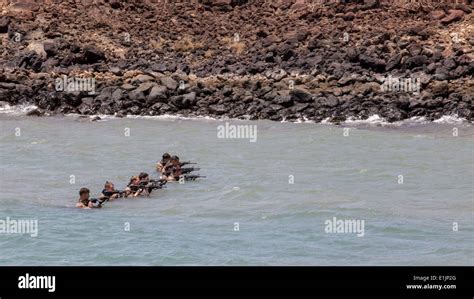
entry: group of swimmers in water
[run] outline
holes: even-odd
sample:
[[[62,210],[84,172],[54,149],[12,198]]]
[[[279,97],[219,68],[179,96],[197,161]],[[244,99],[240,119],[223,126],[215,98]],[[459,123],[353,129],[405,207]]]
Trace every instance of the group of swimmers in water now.
[[[79,191],[79,199],[76,205],[77,208],[87,209],[96,208],[101,208],[103,203],[107,201],[112,201],[119,198],[126,197],[130,197],[149,196],[154,189],[162,189],[167,182],[173,182],[177,181],[182,182],[196,179],[202,177],[198,175],[192,175],[189,173],[200,169],[195,167],[183,168],[182,166],[196,163],[186,162],[180,162],[179,157],[165,153],[162,157],[161,161],[156,164],[156,169],[160,176],[158,180],[151,179],[147,173],[143,172],[138,175],[132,177],[124,190],[116,190],[114,184],[108,181],[105,184],[99,198],[90,198],[90,190],[87,188],[81,188]]]

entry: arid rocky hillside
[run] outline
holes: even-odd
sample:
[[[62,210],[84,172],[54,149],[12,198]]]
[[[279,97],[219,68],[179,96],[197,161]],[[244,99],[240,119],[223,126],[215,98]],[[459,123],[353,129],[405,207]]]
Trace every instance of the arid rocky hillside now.
[[[374,114],[396,121],[415,116],[426,116],[432,120],[451,113],[472,121],[474,88],[473,74],[474,66],[474,20],[471,6],[462,4],[423,4],[390,5],[373,1],[348,1],[341,3],[320,5],[317,1],[211,0],[175,2],[171,1],[100,1],[94,0],[44,1],[2,0],[0,7],[0,101],[16,104],[34,104],[39,107],[30,114],[54,113],[159,115],[168,114],[224,116],[239,118],[289,120],[304,118],[317,121],[329,118],[336,123],[350,117],[366,118]],[[66,84],[58,89],[58,81]]]

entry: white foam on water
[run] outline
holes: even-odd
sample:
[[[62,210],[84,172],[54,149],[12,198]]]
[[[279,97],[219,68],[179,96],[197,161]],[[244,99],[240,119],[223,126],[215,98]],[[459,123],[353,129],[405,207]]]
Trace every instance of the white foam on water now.
[[[8,104],[4,105],[5,106],[0,107],[0,113],[6,114],[21,115],[27,114],[29,112],[33,110],[39,108],[35,105],[16,105],[12,106]]]
[[[390,123],[386,119],[375,114],[366,119],[356,118],[352,117],[347,119],[344,123],[346,124],[355,125],[363,124],[364,125],[390,126],[394,127],[408,125],[416,125],[432,123],[445,124],[453,124],[470,123],[466,118],[461,118],[457,115],[446,115],[432,122],[423,116],[417,116],[407,119]],[[329,121],[330,117],[320,122],[323,124],[331,124]]]
[[[220,117],[202,116],[186,116],[178,114],[164,114],[162,115],[153,116],[141,115],[126,115],[125,118],[132,119],[141,119],[164,120],[172,121],[177,120],[182,120],[205,121],[214,121],[218,122],[227,121],[231,121],[235,122],[240,120],[241,122],[250,120],[250,116],[247,115],[242,118],[232,118],[225,116]]]
[[[97,121],[106,121],[119,119],[123,118],[132,119],[144,119],[167,120],[214,120],[218,121],[223,120],[229,120],[229,118],[223,119],[219,119],[208,116],[201,116],[189,117],[177,114],[177,115],[166,114],[162,115],[155,116],[137,115],[127,115],[123,117],[117,117],[116,114],[112,115],[99,114],[93,115],[89,115],[85,116],[80,114],[75,113],[71,113],[66,115],[67,117],[82,118],[95,119],[93,118],[98,117],[101,119]]]
[[[376,114],[375,114],[365,119],[358,117],[351,117],[347,118],[344,124],[351,125],[365,125],[388,126],[398,126],[410,124],[425,124],[430,122],[426,117],[418,116],[403,120],[391,123],[384,118]],[[195,120],[218,121],[247,121],[251,118],[249,115],[245,115],[241,118],[230,118],[226,116],[221,117],[201,116],[186,116],[179,114],[164,114],[162,115],[153,116],[141,115],[126,115],[125,118],[132,119],[145,119],[168,120]],[[25,115],[29,112],[38,108],[36,105],[11,105],[7,104],[3,106],[0,106],[0,114]],[[467,119],[459,117],[456,113],[453,115],[447,115],[443,116],[438,119],[433,121],[433,123],[444,124],[453,124],[470,123]],[[82,117],[92,119],[96,117],[101,119],[96,121],[107,121],[122,118],[115,115],[117,114],[111,115],[99,114],[86,116],[75,113],[65,114],[66,117]],[[303,116],[294,121],[290,121],[285,118],[279,122],[284,123],[317,123]],[[328,117],[320,122],[320,124],[334,125],[330,121],[332,117]],[[47,112],[45,116],[49,115]]]
[[[363,119],[351,117],[347,119],[344,123],[351,124],[376,124],[385,125],[390,123],[384,118],[376,114],[375,114],[365,119]]]
[[[445,115],[438,119],[433,121],[434,123],[449,124],[458,124],[466,122],[469,122],[464,118],[459,117],[457,114],[453,114],[455,115]]]
[[[129,119],[144,119],[153,120],[176,121],[182,120],[201,121],[213,121],[220,122],[224,121],[243,122],[251,120],[249,115],[245,115],[241,118],[232,118],[225,116],[221,117],[201,116],[186,116],[178,114],[167,114],[151,116],[152,115],[126,115],[122,117],[115,116],[118,114],[110,115],[99,114],[91,115],[83,115],[75,113],[65,114],[66,117],[89,119],[91,120],[99,116],[98,122],[103,122],[112,120],[116,120],[124,118]]]
[[[126,118],[135,119],[148,119],[169,120],[230,120],[230,118],[226,117],[220,118],[216,118],[208,116],[195,116],[189,117],[191,116],[185,116],[178,114],[173,115],[171,114],[162,114],[164,115],[152,116],[145,116],[127,115]]]
[[[332,118],[329,117],[321,121],[321,124],[331,124],[330,119]]]
[[[297,119],[294,123],[299,123],[297,124],[302,123],[304,124],[309,123],[316,123],[315,121],[311,120],[304,116],[302,117]]]
[[[396,123],[414,124],[422,124],[429,123],[429,122],[426,117],[422,116],[415,116],[409,119],[397,122]]]

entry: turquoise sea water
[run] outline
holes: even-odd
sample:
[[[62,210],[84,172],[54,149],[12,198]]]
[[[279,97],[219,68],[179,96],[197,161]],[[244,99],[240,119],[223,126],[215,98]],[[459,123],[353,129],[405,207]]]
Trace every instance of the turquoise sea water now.
[[[302,124],[269,122],[227,121],[232,124],[257,125],[258,141],[253,143],[246,139],[218,139],[216,130],[224,121],[211,120],[155,119],[127,118],[93,122],[72,117],[35,118],[0,113],[0,219],[38,219],[38,237],[16,234],[0,234],[0,265],[474,265],[474,127],[469,124],[419,124],[395,126]],[[178,154],[182,159],[196,161],[206,179],[184,184],[172,184],[148,198],[126,199],[108,203],[100,210],[74,209],[78,190],[87,186],[96,197],[107,179],[113,181],[117,188],[123,188],[131,175],[144,171],[156,176],[154,165],[165,151]],[[325,222],[334,218],[364,220],[365,232],[363,238],[351,233],[329,234],[325,232]],[[458,137],[453,136],[453,128],[458,131]]]

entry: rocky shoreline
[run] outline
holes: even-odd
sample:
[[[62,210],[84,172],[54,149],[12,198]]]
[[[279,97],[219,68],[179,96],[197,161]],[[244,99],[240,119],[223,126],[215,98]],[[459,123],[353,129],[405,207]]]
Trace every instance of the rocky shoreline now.
[[[103,114],[121,116],[178,114],[184,116],[202,116],[296,121],[300,118],[318,122],[328,119],[336,123],[349,118],[366,118],[376,114],[391,122],[422,116],[432,120],[448,115],[457,115],[472,122],[474,89],[474,20],[471,6],[439,4],[429,6],[417,4],[394,6],[371,1],[345,1],[352,3],[316,5],[297,1],[256,1],[209,0],[196,3],[154,4],[149,1],[48,1],[44,4],[20,0],[0,4],[0,70],[0,106],[32,104],[38,107],[30,115],[77,113],[83,115]]]

